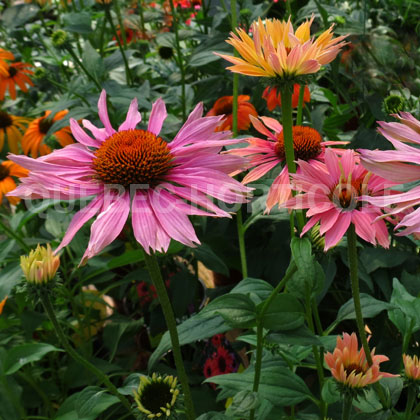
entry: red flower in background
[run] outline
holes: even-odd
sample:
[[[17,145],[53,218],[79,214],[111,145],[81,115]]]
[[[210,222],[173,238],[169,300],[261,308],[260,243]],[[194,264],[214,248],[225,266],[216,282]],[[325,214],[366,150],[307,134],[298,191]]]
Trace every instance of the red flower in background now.
[[[215,131],[231,130],[232,126],[232,118],[233,96],[223,96],[216,101],[211,109],[206,116],[210,116],[225,115],[225,117]],[[250,96],[246,95],[238,95],[238,131],[247,130],[251,124],[250,115],[257,117],[258,115],[254,106],[248,102],[250,100]]]
[[[264,99],[267,101],[267,108],[272,112],[276,106],[281,107],[281,97],[280,92],[277,91],[277,88],[273,87],[267,87],[264,91],[262,97]],[[299,84],[294,84],[294,88],[292,96],[292,108],[296,108],[298,105],[300,86]],[[308,86],[305,86],[304,92],[303,107],[305,103],[310,101],[310,92]]]

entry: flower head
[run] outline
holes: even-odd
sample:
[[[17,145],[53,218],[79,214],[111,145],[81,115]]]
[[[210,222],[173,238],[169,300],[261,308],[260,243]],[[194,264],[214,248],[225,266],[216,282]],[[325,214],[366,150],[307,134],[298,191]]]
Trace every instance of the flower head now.
[[[0,163],[0,205],[3,199],[3,195],[8,193],[16,188],[16,184],[13,177],[26,177],[28,174],[28,170],[15,163],[11,161],[4,161]],[[7,196],[9,202],[14,205],[18,204],[20,200],[19,197]]]
[[[395,149],[382,151],[376,150],[360,150],[362,163],[368,170],[393,182],[400,184],[417,181],[420,179],[420,130],[420,122],[408,112],[392,115],[397,118],[400,122],[379,122],[379,131],[385,138],[391,142]],[[375,206],[386,207],[392,206],[392,209],[387,210],[387,214],[397,215],[401,214],[401,219],[395,228],[406,227],[396,235],[408,235],[420,232],[420,207],[413,211],[405,212],[420,203],[420,186],[416,186],[401,194],[376,197],[363,197],[363,199]]]
[[[384,377],[392,377],[399,376],[388,373],[380,372],[380,363],[389,360],[387,356],[381,355],[375,355],[375,349],[371,352],[373,364],[369,366],[365,353],[363,348],[358,351],[358,340],[355,333],[350,334],[344,333],[342,338],[338,336],[336,347],[331,355],[330,351],[325,354],[325,360],[335,380],[346,387],[351,388],[363,388],[378,381]]]
[[[224,118],[216,129],[218,131],[231,130],[232,126],[233,112],[232,114],[233,104],[233,96],[223,96],[216,101],[211,109],[207,114],[207,116],[215,116],[224,115]],[[248,95],[238,95],[238,111],[237,115],[238,121],[238,131],[248,130],[251,123],[250,116],[258,117],[258,115],[254,106],[249,102],[250,98]]]
[[[139,386],[137,391],[134,391],[134,398],[141,413],[145,415],[144,417],[149,419],[160,418],[169,419],[176,406],[178,397],[180,392],[177,386],[177,378],[172,376],[161,376],[153,373],[152,377],[141,376]]]
[[[385,248],[389,248],[389,239],[386,225],[383,219],[375,221],[377,217],[382,215],[381,208],[374,205],[362,202],[362,196],[383,196],[386,188],[394,184],[389,181],[368,172],[363,166],[358,163],[358,157],[353,150],[346,150],[340,159],[334,151],[327,148],[324,159],[325,163],[312,164],[301,160],[297,161],[301,172],[293,175],[294,189],[304,192],[296,196],[283,205],[287,207],[297,209],[309,209],[306,214],[309,220],[302,230],[302,236],[317,223],[320,222],[320,234],[325,236],[325,251],[336,245],[346,232],[351,222],[355,226],[356,234],[366,241],[375,245],[378,243]]]
[[[3,149],[5,137],[7,138],[8,146],[10,152],[15,153],[19,153],[19,148],[18,146],[21,141],[23,133],[26,129],[26,127],[30,120],[24,117],[17,116],[7,113],[6,111],[0,110],[0,151]]]
[[[345,44],[344,40],[346,36],[334,38],[332,33],[333,25],[316,39],[310,36],[310,27],[314,18],[304,21],[295,32],[289,18],[288,22],[275,19],[258,20],[251,24],[252,39],[241,27],[237,29],[237,35],[232,32],[227,42],[235,48],[242,58],[220,54],[216,54],[234,64],[229,69],[234,72],[252,76],[266,77],[291,80],[298,76],[316,73],[322,66],[331,62]]]
[[[31,80],[28,76],[34,73],[28,68],[33,66],[27,63],[15,62],[8,65],[7,70],[7,74],[0,76],[0,101],[4,100],[6,90],[9,90],[10,97],[13,99],[16,99],[16,84],[24,92],[28,92],[28,87],[25,85],[35,86]]]
[[[60,265],[60,260],[58,256],[53,254],[51,247],[49,244],[45,247],[38,245],[35,250],[31,250],[28,256],[21,256],[20,263],[24,275],[29,283],[40,284],[45,284],[53,280]]]
[[[419,381],[420,379],[420,362],[418,356],[413,356],[413,357],[406,354],[403,354],[403,359],[405,374],[408,379],[414,381]]]
[[[131,209],[131,222],[136,240],[142,245],[146,252],[167,250],[172,238],[188,246],[193,246],[199,242],[188,216],[195,215],[230,217],[229,213],[213,203],[209,196],[228,203],[246,202],[249,189],[227,175],[243,166],[242,158],[218,154],[224,145],[237,143],[239,140],[228,140],[230,132],[214,132],[222,117],[202,117],[202,104],[197,105],[172,141],[168,143],[158,136],[167,115],[164,102],[160,99],[153,104],[147,129],[136,129],[142,117],[137,109],[137,99],[132,100],[126,119],[116,131],[110,123],[106,103],[106,94],[103,90],[98,103],[100,118],[105,128],[98,128],[89,121],[83,120],[83,126],[91,131],[92,136],[88,135],[74,119],[70,119],[71,130],[78,143],[67,146],[35,160],[25,156],[12,155],[11,159],[30,169],[30,174],[12,194],[20,197],[72,199],[93,196],[93,200],[75,215],[58,249],[66,246],[85,223],[99,213],[91,228],[91,236],[83,261],[96,255],[117,238],[127,222]]]
[[[264,99],[267,101],[267,107],[269,111],[273,111],[277,105],[278,106],[281,107],[281,96],[276,87],[272,87],[268,86],[264,91],[262,97]],[[300,89],[300,85],[295,83],[292,96],[292,107],[295,108],[298,106],[299,97]],[[305,86],[304,90],[303,103],[304,107],[305,103],[310,101],[310,92],[308,86]]]
[[[24,153],[33,157],[43,156],[51,153],[51,148],[46,144],[43,141],[46,135],[53,124],[66,116],[68,112],[67,110],[59,111],[52,117],[50,116],[51,111],[47,110],[43,116],[36,119],[31,122],[26,130],[22,139],[22,148]],[[62,147],[74,143],[73,138],[71,134],[70,127],[67,126],[55,132],[54,135]]]
[[[249,158],[248,169],[253,168],[245,177],[242,182],[245,184],[258,180],[276,166],[284,164],[283,168],[272,184],[267,197],[266,208],[267,213],[276,205],[280,205],[287,201],[291,196],[291,192],[288,169],[285,163],[285,154],[283,132],[282,126],[277,120],[267,117],[261,117],[258,119],[251,117],[251,121],[255,129],[266,136],[268,139],[252,138],[246,139],[249,146],[243,148],[231,149],[228,153]],[[323,161],[326,147],[331,145],[344,144],[344,142],[334,141],[323,141],[322,137],[315,129],[305,126],[294,126],[292,130],[293,136],[295,158],[303,160],[312,163],[316,161]],[[272,129],[275,132],[271,132],[268,128]]]

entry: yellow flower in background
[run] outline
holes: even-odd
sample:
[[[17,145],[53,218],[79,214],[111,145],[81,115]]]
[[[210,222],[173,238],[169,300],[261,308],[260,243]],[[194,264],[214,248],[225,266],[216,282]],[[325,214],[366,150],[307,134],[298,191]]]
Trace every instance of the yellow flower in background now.
[[[7,111],[0,110],[0,151],[3,150],[5,137],[7,138],[8,145],[10,153],[19,154],[19,144],[22,138],[23,133],[26,129],[27,125],[30,121],[30,119],[23,117],[13,115],[6,112]]]
[[[317,72],[322,66],[331,62],[336,57],[340,50],[346,43],[343,41],[347,35],[333,38],[333,25],[316,39],[310,35],[310,28],[315,16],[312,16],[310,20],[305,21],[294,31],[291,21],[281,21],[277,19],[270,19],[254,21],[251,26],[252,37],[241,28],[237,28],[237,35],[232,32],[227,42],[235,48],[242,58],[221,54],[216,54],[235,65],[227,68],[233,72],[251,76],[290,79],[296,76],[311,74]]]
[[[24,177],[28,175],[29,171],[17,164],[11,161],[5,161],[0,164],[0,205],[3,199],[3,195],[7,194],[8,192],[13,191],[16,187],[16,183],[13,177]],[[20,198],[11,196],[6,197],[11,204],[16,205],[20,202]]]
[[[44,284],[52,280],[55,276],[60,264],[60,260],[58,256],[54,255],[49,243],[46,247],[38,245],[35,250],[31,250],[29,256],[20,256],[20,263],[23,273],[29,283]]]

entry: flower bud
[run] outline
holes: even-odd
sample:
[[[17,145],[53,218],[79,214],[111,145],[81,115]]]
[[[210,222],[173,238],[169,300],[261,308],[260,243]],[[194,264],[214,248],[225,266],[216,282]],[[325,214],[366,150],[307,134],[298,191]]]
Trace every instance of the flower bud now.
[[[63,30],[60,29],[52,33],[51,38],[52,43],[54,47],[59,48],[64,48],[68,42],[69,41],[67,32]]]
[[[25,277],[29,283],[40,284],[45,284],[53,280],[55,276],[60,263],[59,257],[54,255],[49,244],[45,247],[38,245],[37,248],[31,251],[28,256],[21,256],[21,267]]]

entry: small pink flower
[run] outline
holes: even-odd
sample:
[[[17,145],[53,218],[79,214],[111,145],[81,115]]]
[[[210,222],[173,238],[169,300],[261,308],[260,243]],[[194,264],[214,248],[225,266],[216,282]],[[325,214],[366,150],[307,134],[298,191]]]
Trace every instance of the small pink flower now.
[[[283,133],[282,125],[275,119],[268,117],[261,117],[258,119],[250,115],[251,122],[256,130],[267,137],[267,139],[253,138],[246,139],[249,145],[245,148],[231,149],[228,153],[249,158],[249,162],[248,169],[253,168],[245,177],[242,182],[245,184],[258,180],[278,165],[284,164],[283,168],[272,184],[269,191],[266,204],[266,212],[270,212],[275,205],[280,205],[286,202],[291,196],[291,191],[289,175],[287,167],[285,163],[285,155]],[[317,161],[323,161],[326,147],[332,145],[343,145],[347,142],[333,141],[323,141],[321,136],[315,129],[305,126],[293,126],[293,137],[295,158],[303,160],[313,164]],[[268,128],[274,131],[272,133]]]
[[[420,363],[419,359],[416,355],[412,357],[408,355],[404,354],[403,355],[403,360],[405,372],[407,378],[415,381],[419,381],[420,379]]]
[[[380,196],[384,194],[384,189],[393,184],[385,179],[370,173],[358,163],[358,157],[353,150],[346,150],[340,159],[331,149],[326,149],[325,154],[325,163],[319,162],[315,165],[301,160],[297,161],[301,172],[293,175],[294,189],[304,192],[285,203],[285,207],[295,209],[308,209],[306,215],[309,219],[302,231],[302,236],[318,222],[320,222],[320,234],[325,236],[325,251],[337,244],[346,232],[351,223],[355,224],[356,234],[366,241],[375,245],[378,243],[385,248],[389,248],[389,239],[386,225],[383,219],[374,222],[377,217],[382,215],[380,207],[361,202],[361,196]]]
[[[395,149],[383,151],[375,150],[360,150],[362,163],[369,170],[396,183],[401,184],[420,180],[420,128],[420,122],[407,112],[402,112],[398,115],[393,115],[401,122],[379,122],[379,132],[391,142]],[[387,213],[391,215],[396,215],[401,219],[395,228],[405,227],[406,229],[396,234],[403,235],[416,234],[420,233],[420,208],[412,211],[413,206],[420,204],[420,186],[416,186],[411,189],[397,196],[371,197],[363,197],[363,199],[374,205],[384,207],[389,206],[393,206],[392,210]]]
[[[30,171],[29,175],[10,195],[26,198],[48,198],[75,199],[95,196],[91,202],[75,214],[57,251],[67,245],[84,224],[98,214],[91,227],[90,240],[82,261],[95,256],[118,237],[130,215],[134,236],[147,252],[167,250],[172,238],[188,246],[200,243],[188,216],[195,215],[230,217],[229,213],[213,203],[209,196],[228,203],[245,202],[249,189],[227,175],[243,166],[239,157],[219,154],[225,144],[235,144],[239,140],[229,140],[230,131],[215,132],[215,128],[220,124],[222,117],[202,117],[203,109],[202,104],[197,105],[172,141],[166,142],[159,135],[167,114],[165,104],[160,98],[154,103],[146,130],[135,128],[142,118],[137,108],[137,98],[132,101],[125,120],[116,131],[110,123],[106,102],[106,92],[102,91],[98,104],[99,117],[105,128],[98,128],[85,119],[82,125],[93,134],[89,136],[74,119],[70,119],[71,131],[78,142],[38,159],[32,159],[26,156],[11,155],[10,159],[17,162]]]
[[[355,333],[350,334],[344,333],[343,338],[337,337],[337,343],[333,353],[327,352],[325,355],[325,360],[334,378],[340,383],[352,388],[362,388],[374,383],[385,377],[395,377],[400,375],[380,372],[379,364],[388,360],[388,356],[380,355],[375,355],[375,349],[371,352],[373,364],[369,366],[363,348],[358,351],[358,341]]]

